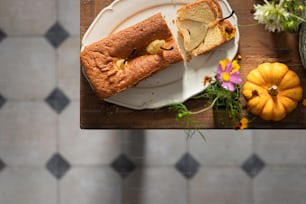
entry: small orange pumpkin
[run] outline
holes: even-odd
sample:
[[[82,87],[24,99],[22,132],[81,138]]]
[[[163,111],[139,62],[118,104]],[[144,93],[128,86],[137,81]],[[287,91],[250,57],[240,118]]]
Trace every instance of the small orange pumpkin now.
[[[285,64],[276,62],[274,63],[265,63],[261,64],[255,69],[250,71],[250,72],[247,76],[246,82],[243,87],[242,92],[247,101],[247,105],[248,109],[252,114],[260,116],[263,120],[269,120],[278,121],[283,119],[287,114],[291,112],[296,108],[298,103],[302,98],[303,90],[300,84],[300,80],[297,74],[293,71],[288,68]]]

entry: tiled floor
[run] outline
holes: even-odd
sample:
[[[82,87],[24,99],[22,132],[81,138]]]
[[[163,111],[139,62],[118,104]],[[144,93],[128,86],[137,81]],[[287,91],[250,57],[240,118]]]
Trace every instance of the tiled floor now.
[[[207,204],[306,204],[306,130],[289,130],[205,131],[206,142],[199,136],[187,141],[184,131],[176,130],[79,130],[79,0],[74,0],[2,0],[0,8],[0,161],[0,204],[7,204]]]

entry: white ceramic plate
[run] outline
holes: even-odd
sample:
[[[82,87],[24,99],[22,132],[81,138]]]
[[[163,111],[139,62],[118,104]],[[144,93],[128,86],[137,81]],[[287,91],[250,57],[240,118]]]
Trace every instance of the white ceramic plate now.
[[[183,102],[193,96],[204,90],[203,81],[203,76],[214,76],[216,72],[218,61],[225,58],[234,59],[238,49],[239,36],[237,16],[233,15],[229,20],[237,29],[237,33],[235,39],[227,43],[206,55],[202,55],[197,57],[193,57],[190,62],[181,62],[161,71],[142,81],[135,86],[121,93],[107,99],[106,101],[122,106],[134,109],[149,109],[162,107],[174,103]],[[164,15],[173,34],[179,43],[175,22],[176,11],[183,5],[193,0],[156,0],[152,1],[144,0],[115,0],[112,4],[101,11],[94,20],[82,39],[82,49],[86,46],[107,36],[112,33],[132,25],[160,12]],[[233,11],[226,0],[218,0],[223,12],[223,16],[227,16]]]

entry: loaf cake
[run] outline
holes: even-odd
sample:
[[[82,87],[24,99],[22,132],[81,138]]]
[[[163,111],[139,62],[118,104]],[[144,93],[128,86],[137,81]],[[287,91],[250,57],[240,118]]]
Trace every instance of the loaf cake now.
[[[185,50],[195,56],[207,53],[216,48],[229,41],[235,37],[236,30],[234,26],[227,20],[223,17],[221,8],[217,0],[197,0],[197,1],[187,4],[181,7],[177,12],[176,23],[178,30],[179,35],[183,42],[184,48]]]
[[[136,24],[104,38],[99,41],[85,47],[81,53],[81,62],[83,67],[83,71],[97,95],[101,99],[105,99],[121,92],[135,85],[142,80],[163,69],[183,60],[183,58],[176,41],[171,32],[162,14],[158,13]]]

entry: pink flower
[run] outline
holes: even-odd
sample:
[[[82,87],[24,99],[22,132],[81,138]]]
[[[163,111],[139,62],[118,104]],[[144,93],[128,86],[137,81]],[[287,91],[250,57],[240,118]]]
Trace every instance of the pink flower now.
[[[240,76],[240,72],[239,71],[240,67],[236,60],[235,59],[232,63],[228,58],[225,59],[220,61],[218,65],[217,75],[216,76],[218,81],[222,83],[221,84],[222,87],[231,91],[235,91],[235,84],[239,84],[243,81],[242,80]]]

